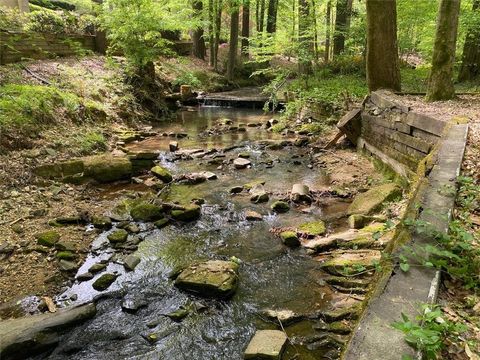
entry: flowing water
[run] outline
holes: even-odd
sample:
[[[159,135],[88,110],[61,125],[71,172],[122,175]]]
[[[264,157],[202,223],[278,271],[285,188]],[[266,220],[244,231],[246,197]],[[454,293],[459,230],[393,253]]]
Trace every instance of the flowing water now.
[[[139,245],[137,253],[142,259],[134,272],[125,272],[122,266],[110,260],[106,271],[122,274],[102,296],[90,287],[94,280],[74,284],[60,299],[65,299],[74,294],[78,298],[73,303],[85,303],[98,296],[96,317],[65,333],[60,345],[51,353],[38,357],[50,359],[150,359],[227,360],[242,359],[245,348],[256,330],[280,328],[280,324],[266,321],[261,315],[263,309],[290,310],[302,314],[313,314],[343,299],[322,281],[327,275],[320,270],[319,263],[301,249],[289,249],[269,230],[273,227],[295,226],[303,222],[319,219],[327,219],[327,228],[331,231],[340,229],[345,221],[332,220],[343,214],[349,203],[336,199],[321,206],[292,208],[287,214],[273,214],[269,206],[276,195],[289,191],[294,183],[304,183],[314,190],[328,183],[328,177],[318,169],[308,167],[310,160],[306,149],[291,146],[278,150],[267,150],[257,144],[259,140],[286,138],[257,127],[248,127],[247,124],[264,123],[270,118],[254,111],[233,109],[201,108],[196,111],[182,111],[174,122],[164,124],[157,129],[159,133],[182,132],[189,134],[187,138],[178,140],[181,149],[192,148],[223,148],[235,145],[240,146],[225,153],[229,157],[235,158],[239,152],[248,152],[253,165],[251,169],[235,170],[231,165],[218,168],[219,164],[200,159],[173,161],[167,147],[172,138],[160,135],[132,145],[131,150],[161,150],[160,162],[175,175],[199,171],[213,171],[219,178],[196,185],[172,185],[170,191],[162,195],[168,201],[188,201],[194,198],[205,198],[201,219],[193,223],[172,225],[157,230],[145,224],[140,224],[142,241]],[[210,259],[230,259],[233,255],[241,260],[238,291],[231,299],[222,301],[201,298],[178,290],[168,278],[173,270],[196,261]],[[304,320],[289,326],[282,325],[294,344],[288,346],[282,359],[311,359],[336,358],[337,352],[320,341],[323,335],[312,327],[316,320]],[[263,179],[267,191],[272,194],[269,203],[251,204],[248,195],[230,195],[229,190],[232,186],[244,184]],[[93,243],[93,251],[78,273],[83,273],[94,263],[112,258],[114,250],[107,247],[106,231]],[[214,126],[222,118],[233,119],[233,126],[245,126],[247,131],[204,136],[205,130]],[[181,322],[175,322],[165,315],[182,307],[193,309]],[[134,313],[122,311],[122,302],[129,300],[144,305]],[[254,210],[265,216],[263,221],[245,221],[244,210]],[[105,196],[118,196],[128,185],[105,188]],[[153,343],[145,339],[153,332],[158,340]],[[133,188],[141,191],[141,185]]]

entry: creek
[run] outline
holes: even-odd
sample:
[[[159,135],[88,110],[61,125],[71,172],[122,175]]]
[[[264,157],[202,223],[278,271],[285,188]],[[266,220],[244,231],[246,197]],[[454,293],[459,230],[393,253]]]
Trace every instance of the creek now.
[[[40,355],[34,359],[71,359],[106,360],[111,359],[226,360],[243,359],[244,350],[257,329],[284,329],[291,341],[281,359],[338,359],[338,348],[325,340],[322,331],[314,329],[319,320],[312,315],[345,300],[346,295],[338,293],[323,280],[329,275],[322,271],[318,262],[302,248],[291,249],[283,245],[279,237],[269,230],[278,227],[294,227],[304,222],[321,219],[326,221],[328,233],[348,228],[343,216],[349,202],[338,198],[319,205],[292,206],[286,214],[276,214],[270,210],[271,203],[291,190],[293,183],[304,183],[314,190],[328,184],[328,177],[320,168],[312,167],[308,148],[291,146],[276,150],[266,150],[262,142],[289,138],[254,125],[265,124],[271,117],[254,110],[202,107],[194,111],[181,111],[174,121],[163,123],[155,129],[160,135],[129,145],[129,150],[142,151],[160,150],[159,163],[176,175],[204,171],[214,172],[219,178],[194,185],[174,184],[160,195],[168,202],[188,202],[193,199],[205,199],[200,219],[191,223],[175,223],[161,229],[139,223],[141,239],[136,254],[142,259],[134,271],[125,272],[123,266],[113,261],[115,250],[106,246],[108,232],[101,233],[92,245],[92,251],[78,272],[83,273],[93,264],[103,260],[108,262],[106,271],[121,274],[105,293],[99,293],[92,288],[93,280],[76,283],[58,298],[66,304],[78,304],[97,299],[97,315],[92,319],[65,332],[60,343],[51,353]],[[241,261],[238,290],[232,298],[227,300],[204,299],[177,289],[168,277],[174,270],[198,261],[212,259],[228,260],[233,256]],[[239,153],[248,153],[252,168],[239,169],[217,162],[203,159],[175,160],[168,148],[172,138],[161,133],[188,133],[186,138],[177,140],[181,149],[223,149],[236,146],[224,154],[235,159]],[[253,204],[247,195],[230,195],[230,187],[262,180],[271,200],[267,203]],[[264,309],[287,310],[304,315],[304,319],[289,325],[267,320],[262,314]],[[207,135],[206,131],[226,118],[233,120],[231,126],[244,127],[246,131],[232,131]],[[114,197],[133,186],[127,184],[103,187],[104,196]],[[191,310],[181,321],[174,321],[166,315],[183,307]],[[253,210],[263,215],[263,221],[246,221],[245,210]],[[140,305],[135,313],[122,311],[122,304],[127,301]],[[135,190],[144,191],[141,185],[134,185]],[[146,340],[154,333],[156,342]]]

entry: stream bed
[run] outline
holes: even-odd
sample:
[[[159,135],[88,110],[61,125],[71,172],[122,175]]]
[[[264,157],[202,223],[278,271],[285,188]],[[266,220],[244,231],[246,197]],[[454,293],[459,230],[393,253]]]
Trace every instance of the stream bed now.
[[[203,199],[201,219],[188,223],[175,223],[159,229],[147,223],[139,223],[138,250],[134,253],[142,259],[134,271],[126,272],[123,266],[115,261],[116,251],[108,246],[107,236],[114,229],[101,233],[92,245],[92,250],[77,274],[84,273],[94,264],[102,261],[107,264],[106,272],[119,274],[116,280],[103,294],[93,290],[92,283],[103,273],[99,273],[90,281],[77,282],[57,299],[67,305],[83,304],[96,299],[98,312],[94,318],[65,333],[59,345],[50,353],[35,357],[35,359],[110,359],[227,360],[242,359],[246,347],[257,329],[280,329],[286,332],[290,341],[281,359],[337,359],[344,339],[340,334],[333,340],[323,332],[318,315],[322,310],[358,303],[347,294],[340,293],[326,283],[327,274],[321,269],[320,262],[301,248],[287,248],[271,228],[297,227],[301,223],[320,219],[325,220],[328,234],[348,228],[344,215],[350,201],[339,198],[326,199],[320,204],[293,205],[288,213],[276,214],[270,208],[272,201],[284,198],[295,183],[306,184],[312,191],[329,185],[329,176],[321,169],[313,166],[308,147],[292,146],[268,149],[265,144],[290,138],[267,130],[262,126],[271,118],[258,111],[204,107],[191,111],[182,111],[174,121],[165,123],[154,129],[159,135],[127,146],[130,151],[160,151],[158,163],[175,175],[205,171],[214,172],[219,178],[192,185],[174,183],[159,195],[164,201],[186,203],[196,199]],[[234,296],[227,300],[205,299],[177,289],[170,277],[175,270],[196,262],[212,259],[228,260],[233,258],[240,262],[239,286]],[[261,181],[270,197],[268,202],[256,204],[251,202],[248,193],[230,194],[230,188]],[[178,141],[180,149],[217,149],[219,157],[195,158],[195,153],[188,159],[176,159],[169,150],[169,142]],[[119,197],[127,191],[150,191],[140,183],[102,187],[104,197]],[[264,315],[266,310],[287,310],[302,315],[301,319],[289,324],[269,319]],[[236,169],[224,160],[246,154],[252,164],[251,168]],[[231,120],[232,131],[208,131],[227,118]],[[262,214],[262,221],[247,221],[244,214],[248,209]],[[173,319],[167,315],[182,308],[188,309],[187,315],[181,319]],[[173,139],[169,133],[182,133],[185,138]],[[135,311],[125,311],[131,304],[135,305]]]

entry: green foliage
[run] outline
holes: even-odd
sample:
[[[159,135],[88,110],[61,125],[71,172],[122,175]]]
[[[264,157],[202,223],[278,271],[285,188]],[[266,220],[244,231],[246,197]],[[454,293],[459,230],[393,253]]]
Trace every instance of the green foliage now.
[[[409,220],[404,223],[413,229],[416,233],[425,235],[432,239],[432,243],[424,246],[416,247],[405,247],[400,258],[402,270],[408,271],[409,259],[414,259],[428,267],[433,267],[444,270],[453,278],[461,281],[467,289],[480,287],[480,250],[477,245],[479,238],[479,234],[473,231],[470,222],[470,214],[479,209],[480,187],[472,178],[458,177],[460,188],[457,197],[457,218],[450,223],[448,234],[438,231],[428,222],[417,220]]]
[[[19,31],[22,30],[25,19],[24,15],[17,10],[16,9],[12,9],[0,7],[0,29],[3,30]]]
[[[193,87],[193,88],[197,88],[201,86],[201,82],[193,72],[185,72],[176,78],[172,83],[173,87],[178,87],[181,85],[189,85]]]
[[[160,36],[162,31],[188,30],[194,26],[194,21],[190,17],[192,8],[182,1],[167,0],[163,1],[145,0],[109,0],[104,3],[102,15],[102,23],[107,33],[113,47],[112,52],[118,50],[122,51],[131,66],[137,69],[142,68],[157,59],[159,55],[167,55],[172,53],[169,47],[170,42]]]
[[[341,56],[336,56],[333,60],[326,64],[323,70],[324,74],[328,74],[328,70],[332,75],[355,75],[365,76],[365,59],[360,55],[339,55]]]
[[[457,335],[467,329],[461,324],[456,324],[444,317],[440,307],[433,305],[422,305],[420,314],[414,320],[402,313],[402,320],[393,323],[392,327],[405,333],[405,340],[416,349],[421,351],[427,359],[436,359],[440,351],[444,348],[444,344],[443,340],[448,336]]]

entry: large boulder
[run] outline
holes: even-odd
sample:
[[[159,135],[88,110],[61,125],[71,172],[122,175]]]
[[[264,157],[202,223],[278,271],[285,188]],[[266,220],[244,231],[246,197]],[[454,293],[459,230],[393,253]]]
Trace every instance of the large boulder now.
[[[347,211],[348,215],[356,214],[367,215],[371,214],[380,209],[385,202],[393,200],[401,196],[402,192],[401,188],[397,185],[393,183],[389,183],[374,187],[364,193],[358,194],[350,205]]]
[[[279,360],[285,348],[287,341],[287,336],[283,331],[275,330],[258,330],[248,345],[247,349],[245,350],[244,359],[256,359],[275,360]]]
[[[209,297],[228,298],[236,291],[238,284],[238,264],[230,261],[212,260],[201,263],[192,265],[183,270],[175,280],[175,285],[181,289],[199,294],[199,295]]]
[[[175,209],[171,211],[171,215],[175,220],[188,222],[189,221],[193,221],[199,218],[201,214],[201,208],[200,206],[195,204],[185,206],[183,209]]]
[[[298,230],[299,233],[308,237],[312,237],[322,235],[326,232],[326,229],[325,224],[322,220],[318,220],[318,221],[307,222],[299,225]]]
[[[84,176],[91,178],[101,183],[107,183],[130,178],[132,174],[132,165],[130,161],[127,157],[116,157],[109,155],[98,155],[85,158],[83,161],[85,169],[84,170]]]
[[[251,161],[247,159],[243,158],[236,158],[233,162],[235,168],[237,169],[241,169],[246,168],[246,167],[251,165]]]

